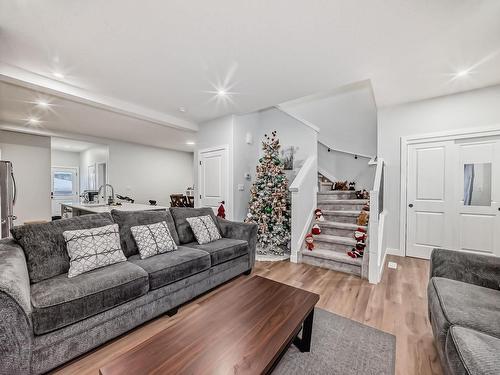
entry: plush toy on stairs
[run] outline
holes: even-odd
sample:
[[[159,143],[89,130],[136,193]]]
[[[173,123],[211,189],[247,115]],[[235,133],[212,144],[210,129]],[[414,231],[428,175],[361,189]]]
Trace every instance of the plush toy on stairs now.
[[[369,216],[368,212],[363,210],[364,211],[361,211],[358,217],[357,221],[357,225],[360,226],[366,226],[368,223]]]
[[[321,209],[318,208],[314,211],[315,215],[315,220],[317,221],[321,221],[319,222],[325,221],[323,214]]]
[[[354,238],[358,241],[360,241],[364,242],[366,239],[366,229],[358,227],[356,231],[354,233]]]
[[[342,191],[346,191],[349,189],[348,186],[348,181],[336,181],[338,182],[334,182],[333,186],[332,184],[333,189],[331,190]]]
[[[315,224],[314,224],[311,230],[311,233],[314,235],[320,235],[321,233],[321,229],[317,223]]]
[[[315,246],[314,245],[313,235],[312,233],[308,233],[305,237],[305,241],[307,249],[311,251],[313,250]]]

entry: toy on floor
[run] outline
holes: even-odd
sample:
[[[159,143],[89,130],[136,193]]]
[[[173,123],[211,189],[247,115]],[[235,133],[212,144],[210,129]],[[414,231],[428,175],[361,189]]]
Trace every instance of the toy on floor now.
[[[311,230],[311,233],[314,235],[320,235],[321,233],[321,229],[318,224],[314,224]]]
[[[313,250],[315,246],[314,247],[313,237],[312,233],[308,233],[305,237],[305,241],[307,249],[311,251]]]
[[[354,232],[354,238],[358,241],[365,241],[366,239],[366,230],[365,230],[362,228],[357,228],[359,229]]]
[[[332,187],[334,188],[331,190],[342,191],[346,191],[349,189],[348,186],[348,181],[337,181],[336,183],[335,181]]]
[[[357,221],[357,225],[360,226],[366,226],[368,223],[369,215],[367,211],[361,211],[358,217]]]
[[[348,190],[351,191],[355,191],[355,188],[356,182],[352,181],[353,182],[349,182],[349,186]]]
[[[315,215],[315,220],[318,221],[325,221],[323,214],[321,209],[318,208],[314,211]]]

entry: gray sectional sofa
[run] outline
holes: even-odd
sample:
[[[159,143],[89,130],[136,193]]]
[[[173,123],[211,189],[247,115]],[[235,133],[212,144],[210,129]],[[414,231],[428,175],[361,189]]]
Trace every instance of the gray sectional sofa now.
[[[448,375],[454,374],[461,375],[489,375],[500,374],[500,258],[462,252],[439,249],[435,249],[431,254],[430,281],[428,287],[428,297],[429,315],[437,348],[444,373]]]
[[[215,287],[243,273],[249,274],[254,264],[257,229],[256,225],[231,222],[215,217],[211,209],[172,208],[168,211],[127,212],[115,211],[110,214],[88,215],[42,224],[27,225],[13,228],[14,239],[0,240],[0,374],[37,374],[46,372],[162,314],[175,312],[178,306]],[[94,270],[76,277],[68,278],[69,260],[62,235],[62,231],[100,226],[111,223],[119,223],[121,244],[128,261]],[[130,232],[130,226],[155,223],[165,219],[179,250],[142,259],[138,256],[137,249]],[[211,214],[218,226],[223,238],[205,245],[198,245],[185,217],[197,216]]]

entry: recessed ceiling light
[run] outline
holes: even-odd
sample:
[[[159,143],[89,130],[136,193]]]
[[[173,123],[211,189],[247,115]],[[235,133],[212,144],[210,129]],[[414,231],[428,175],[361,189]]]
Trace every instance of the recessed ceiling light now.
[[[456,72],[455,74],[455,78],[463,78],[469,76],[471,73],[471,68],[467,68],[469,69],[464,69]]]
[[[186,111],[186,108],[184,106],[180,106],[182,107],[179,107],[179,111],[183,113],[187,112]]]
[[[36,105],[42,108],[48,108],[50,105],[48,101],[43,99],[39,99],[36,101]]]
[[[54,71],[53,74],[56,78],[63,79],[65,78],[64,74],[60,73],[62,72]]]
[[[36,118],[32,117],[28,119],[28,123],[32,125],[36,125],[40,124],[40,120]]]
[[[221,88],[222,89],[218,89],[217,94],[219,96],[223,97],[227,95],[227,91],[225,89]]]
[[[193,141],[188,141],[187,140],[186,145],[195,145],[195,142]]]

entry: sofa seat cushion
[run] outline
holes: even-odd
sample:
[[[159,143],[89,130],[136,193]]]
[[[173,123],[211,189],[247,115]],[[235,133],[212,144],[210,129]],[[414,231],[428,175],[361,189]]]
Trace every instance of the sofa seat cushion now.
[[[456,374],[500,374],[500,339],[477,331],[459,326],[452,326],[447,334],[445,353],[446,357],[446,361],[451,373]]]
[[[431,313],[431,322],[435,333],[443,348],[450,326],[455,325],[476,330],[500,338],[500,291],[445,278],[433,277],[430,281],[428,289],[429,301],[429,306]]]
[[[129,261],[145,270],[149,275],[149,282],[151,290],[157,289],[161,287],[183,279],[208,269],[211,267],[210,256],[207,252],[182,246],[178,246],[178,250],[157,255],[144,259],[140,259],[139,255],[132,256]]]
[[[33,307],[32,314],[34,333],[40,335],[80,321],[143,295],[149,291],[148,274],[143,269],[136,265],[127,261],[100,268],[69,279],[66,273],[31,285],[31,302]]]
[[[205,251],[210,254],[211,260],[212,265],[216,265],[241,256],[248,254],[248,242],[244,240],[233,239],[227,238],[221,238],[221,239],[205,244],[198,244],[197,242],[193,242],[186,245],[186,246]]]

